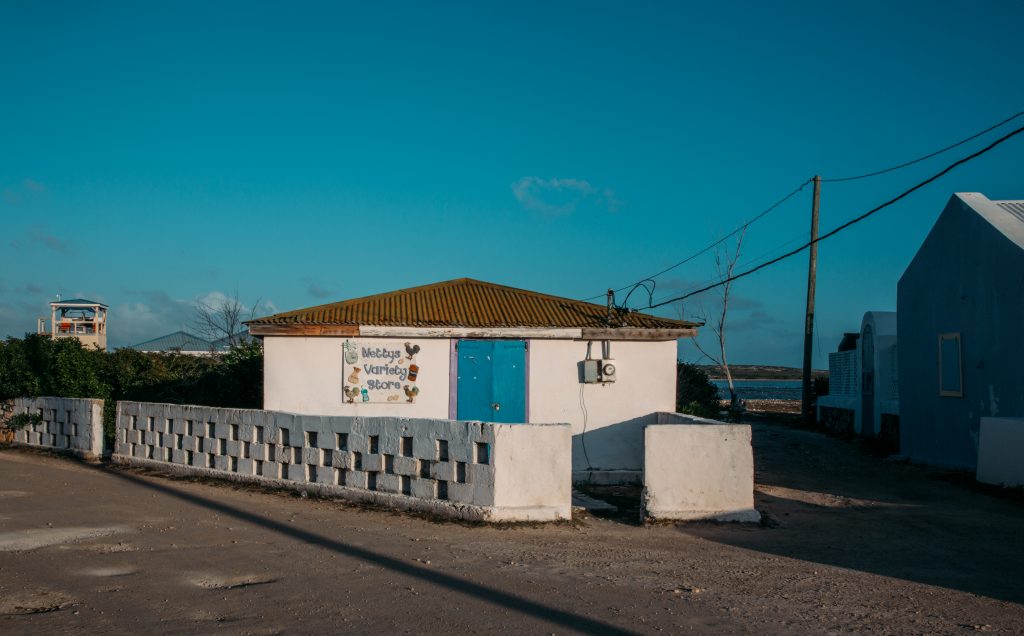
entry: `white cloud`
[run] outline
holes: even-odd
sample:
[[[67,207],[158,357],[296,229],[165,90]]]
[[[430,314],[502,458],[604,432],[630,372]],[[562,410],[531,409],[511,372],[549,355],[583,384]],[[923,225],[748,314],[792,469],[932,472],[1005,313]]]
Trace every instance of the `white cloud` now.
[[[571,214],[581,205],[588,204],[602,208],[610,212],[616,212],[620,204],[611,189],[598,189],[585,180],[566,178],[543,179],[535,176],[528,176],[520,179],[512,185],[512,192],[523,207],[553,216]]]

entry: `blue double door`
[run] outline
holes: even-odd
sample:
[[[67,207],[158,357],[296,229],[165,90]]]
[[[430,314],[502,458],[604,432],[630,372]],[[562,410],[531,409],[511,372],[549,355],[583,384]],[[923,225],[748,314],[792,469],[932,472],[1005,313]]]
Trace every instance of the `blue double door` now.
[[[458,340],[457,345],[457,419],[510,423],[522,423],[526,421],[526,359],[527,343],[521,340]]]

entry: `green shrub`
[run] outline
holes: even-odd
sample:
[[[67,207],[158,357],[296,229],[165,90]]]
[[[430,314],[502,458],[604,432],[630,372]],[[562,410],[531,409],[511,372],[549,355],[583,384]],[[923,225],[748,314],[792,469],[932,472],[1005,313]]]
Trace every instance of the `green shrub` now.
[[[37,413],[21,413],[13,416],[4,423],[3,427],[10,431],[17,431],[27,427],[38,425],[43,422],[42,416]]]
[[[0,400],[22,397],[48,396],[104,399],[104,435],[112,442],[115,428],[116,402],[124,400],[241,408],[262,408],[262,344],[258,341],[241,344],[222,356],[193,356],[175,353],[145,353],[129,349],[106,352],[84,347],[77,339],[65,338],[54,339],[29,333],[24,339],[11,338],[0,342]]]
[[[705,418],[718,418],[721,409],[718,389],[711,381],[706,372],[695,365],[681,362],[677,366],[677,411]]]

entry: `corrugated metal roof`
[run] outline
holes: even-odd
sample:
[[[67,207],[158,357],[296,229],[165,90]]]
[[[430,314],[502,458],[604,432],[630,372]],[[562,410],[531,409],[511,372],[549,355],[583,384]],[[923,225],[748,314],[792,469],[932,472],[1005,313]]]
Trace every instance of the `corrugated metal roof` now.
[[[183,331],[179,331],[127,347],[134,350],[153,352],[168,352],[173,351],[196,352],[208,352],[222,347],[215,347],[211,342]]]
[[[93,305],[107,308],[108,306],[102,303],[85,299],[79,299],[68,299],[57,301],[53,301],[49,304],[58,306],[67,305]]]
[[[522,327],[551,328],[608,328],[608,312],[605,306],[500,285],[467,278],[462,278],[282,313],[249,321],[249,325],[318,324],[415,327],[457,327],[480,328]],[[655,329],[676,329],[692,327],[697,323],[667,319],[636,312],[619,313],[613,326]]]
[[[233,342],[236,343],[246,343],[255,340],[249,333],[248,330],[243,330],[231,336],[227,336],[214,340],[211,344],[218,350],[222,350],[226,351],[230,349]]]
[[[1021,221],[1024,222],[1024,201],[995,201],[996,204],[1007,211]]]

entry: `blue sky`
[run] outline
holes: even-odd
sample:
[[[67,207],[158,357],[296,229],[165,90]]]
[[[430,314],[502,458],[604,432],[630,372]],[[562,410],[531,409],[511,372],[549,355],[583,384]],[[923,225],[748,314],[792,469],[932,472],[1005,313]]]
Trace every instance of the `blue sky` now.
[[[110,343],[122,346],[188,326],[194,301],[235,292],[261,314],[465,276],[576,298],[627,284],[677,261],[763,209],[817,172],[828,178],[866,172],[928,153],[1024,109],[1019,33],[1024,4],[1003,2],[849,3],[210,3],[10,2],[0,4],[0,218],[0,335],[29,332],[55,293],[99,299],[111,305]],[[894,310],[896,282],[952,192],[979,191],[994,199],[1024,198],[1024,139],[1016,139],[820,247],[817,367],[845,330],[857,330],[864,310]],[[736,283],[729,356],[737,363],[800,364],[806,255]],[[821,222],[824,231],[881,202],[995,137],[991,135],[939,158],[879,178],[823,187]],[[749,263],[808,232],[809,188],[748,231],[741,260]],[[710,254],[660,278],[657,298],[715,277]],[[682,310],[688,318],[701,308],[691,301]],[[696,358],[692,345],[682,345],[681,356]]]

